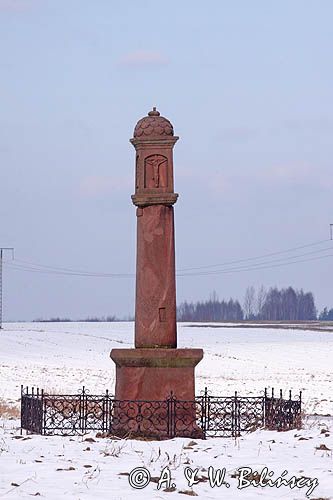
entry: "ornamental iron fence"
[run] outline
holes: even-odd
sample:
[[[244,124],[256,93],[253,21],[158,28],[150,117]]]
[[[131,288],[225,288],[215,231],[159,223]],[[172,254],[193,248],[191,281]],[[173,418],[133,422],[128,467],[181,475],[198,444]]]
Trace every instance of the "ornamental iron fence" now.
[[[163,401],[116,400],[107,390],[104,395],[91,395],[85,387],[76,394],[52,394],[22,386],[21,391],[21,428],[31,433],[46,435],[82,435],[94,430],[106,435],[124,437],[135,437],[142,436],[160,439],[179,437],[236,437],[245,432],[250,432],[260,428],[282,431],[301,427],[301,413],[302,397],[301,392],[294,400],[290,390],[288,399],[284,399],[281,390],[278,396],[274,396],[274,389],[269,396],[266,388],[263,396],[239,396],[236,391],[233,396],[212,396],[207,388],[192,401],[179,400],[172,394]]]

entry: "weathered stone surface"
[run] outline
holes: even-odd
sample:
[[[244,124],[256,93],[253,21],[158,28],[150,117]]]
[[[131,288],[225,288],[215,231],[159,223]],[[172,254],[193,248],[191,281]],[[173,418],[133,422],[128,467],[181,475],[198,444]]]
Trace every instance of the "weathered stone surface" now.
[[[154,107],[153,110],[149,112],[147,117],[145,117],[138,121],[134,130],[134,137],[156,137],[173,136],[173,126],[169,120],[161,116],[159,112]]]
[[[135,347],[176,347],[177,342],[176,335],[176,299],[175,276],[174,230],[173,207],[162,205],[152,205],[137,210],[137,259],[136,292],[135,337]]]
[[[176,398],[182,400],[194,400],[195,386],[194,369],[203,356],[203,349],[137,349],[112,349],[111,356],[116,365],[116,379],[115,398],[121,400],[147,400],[160,401],[165,400],[172,392]]]

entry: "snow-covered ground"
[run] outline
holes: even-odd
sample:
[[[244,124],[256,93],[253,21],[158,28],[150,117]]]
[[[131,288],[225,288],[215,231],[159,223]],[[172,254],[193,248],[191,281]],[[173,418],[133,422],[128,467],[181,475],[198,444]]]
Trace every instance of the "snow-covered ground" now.
[[[292,391],[295,396],[302,390],[305,411],[309,414],[333,414],[333,333],[282,329],[191,327],[186,324],[178,324],[178,347],[203,347],[205,356],[196,369],[196,390],[197,394],[207,386],[215,395],[231,395],[236,389],[240,395],[260,395],[265,387]],[[113,347],[133,348],[134,324],[122,322],[118,323],[25,323],[7,324],[0,334],[0,398],[18,404],[21,384],[38,386],[52,392],[75,392],[84,385],[93,393],[104,392],[107,387],[113,393],[116,368],[108,355]]]
[[[303,430],[284,433],[260,430],[237,439],[219,438],[192,441],[179,438],[164,442],[131,440],[116,440],[98,438],[94,435],[73,438],[65,437],[19,436],[19,421],[0,417],[0,499],[29,498],[34,495],[49,499],[68,498],[78,500],[88,499],[123,500],[136,497],[157,499],[172,498],[184,498],[184,494],[193,492],[203,498],[254,499],[278,498],[291,500],[305,498],[315,477],[320,482],[309,497],[313,499],[333,499],[333,419],[322,415],[333,414],[332,366],[333,352],[333,333],[282,329],[190,327],[180,323],[178,330],[179,347],[204,347],[204,359],[196,368],[196,394],[206,386],[219,396],[233,393],[259,395],[265,387],[287,390],[292,389],[293,394],[303,391],[304,408],[307,414],[318,413],[319,417],[305,417]],[[115,370],[109,354],[112,347],[133,347],[133,323],[19,323],[4,325],[5,329],[0,332],[0,403],[18,407],[21,384],[38,386],[52,392],[75,392],[84,384],[91,392],[100,393],[107,388],[113,393]],[[239,489],[240,479],[237,470],[242,467],[249,467],[260,472],[266,467],[274,473],[271,479],[275,479],[286,470],[285,479],[308,477],[302,488],[255,486]],[[170,472],[175,487],[165,491],[167,482],[159,490],[156,482],[152,482],[142,489],[136,489],[129,484],[129,472],[140,467],[146,468],[153,478]],[[212,487],[208,476],[226,468],[225,485]],[[189,474],[197,469],[201,481],[192,487],[188,485]]]
[[[237,439],[215,438],[194,441],[179,438],[162,442],[152,441],[99,439],[92,435],[81,437],[46,437],[33,435],[20,437],[16,424],[10,421],[2,421],[0,431],[0,498],[12,499],[27,498],[34,496],[55,500],[62,498],[81,500],[171,499],[184,498],[184,494],[192,491],[201,498],[214,499],[222,498],[231,499],[305,499],[313,480],[318,479],[319,484],[308,498],[317,499],[332,498],[333,486],[333,463],[332,458],[333,426],[322,416],[318,421],[309,421],[304,430],[283,433],[264,431],[257,431]],[[287,486],[275,487],[250,487],[238,490],[237,470],[245,466],[260,472],[265,467],[274,472],[273,480],[287,470],[286,479],[308,477],[312,482],[300,488],[291,489]],[[168,467],[171,475],[170,492],[164,492],[168,484],[164,482],[159,491],[156,482],[152,482],[142,489],[135,489],[129,483],[129,475],[134,469],[145,468],[153,478],[160,477],[163,467]],[[225,468],[226,472],[225,481],[231,485],[228,489],[225,485],[212,487],[209,482],[209,467],[213,467],[214,474]],[[185,475],[187,466],[193,471],[198,470],[196,477],[201,478],[201,482],[190,487]]]

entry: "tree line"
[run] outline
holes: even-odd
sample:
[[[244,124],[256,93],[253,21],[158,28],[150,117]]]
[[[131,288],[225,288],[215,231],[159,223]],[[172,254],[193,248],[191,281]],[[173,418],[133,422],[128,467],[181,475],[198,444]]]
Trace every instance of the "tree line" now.
[[[33,322],[66,322],[113,322],[124,321],[114,316],[116,315],[107,315],[109,316],[95,317],[88,317],[84,319],[73,319],[66,317],[52,317],[48,319],[38,318],[33,320]]]
[[[240,304],[237,300],[229,299],[229,301],[219,301],[215,293],[214,296],[207,301],[194,303],[184,302],[177,307],[177,320],[180,321],[233,321],[242,320],[244,316],[242,308]]]
[[[179,305],[177,309],[177,317],[178,321],[224,321],[257,320],[268,320],[272,321],[285,320],[297,321],[302,320],[317,320],[317,311],[314,298],[312,292],[304,292],[302,289],[298,290],[292,287],[282,288],[272,287],[267,290],[262,286],[256,290],[253,286],[249,286],[246,290],[242,306],[238,300],[230,299],[227,301],[223,300],[219,300],[215,292],[211,296],[208,300],[195,302],[184,302]],[[333,309],[328,310],[325,308],[318,316],[318,320],[333,320]]]
[[[320,314],[319,313],[318,319],[322,321],[332,321],[333,319],[333,308],[329,309],[329,311],[327,307],[326,306]]]
[[[309,320],[333,321],[333,308],[329,309],[326,306],[318,315],[312,292],[304,292],[302,289],[298,290],[290,286],[286,288],[282,288],[272,287],[267,290],[262,286],[257,289],[250,285],[246,290],[242,305],[239,301],[231,298],[228,300],[220,300],[214,291],[208,300],[193,302],[184,301],[177,308],[177,321],[200,321],[204,322],[209,321],[213,322],[224,321],[259,320],[281,321],[286,320],[292,321]],[[121,319],[114,315],[110,315],[105,317],[90,317],[80,320],[74,320],[67,318],[36,319],[35,321],[54,322],[76,321],[93,322],[133,321],[135,317],[129,316],[125,319]]]

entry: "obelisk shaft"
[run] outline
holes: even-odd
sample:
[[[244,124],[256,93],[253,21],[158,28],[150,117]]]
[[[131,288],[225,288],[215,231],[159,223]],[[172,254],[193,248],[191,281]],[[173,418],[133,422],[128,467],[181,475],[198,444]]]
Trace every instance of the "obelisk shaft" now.
[[[135,333],[135,348],[156,347],[177,348],[176,320],[176,300],[175,267],[174,222],[173,206],[169,206],[156,204],[137,209],[137,257],[136,290]]]

